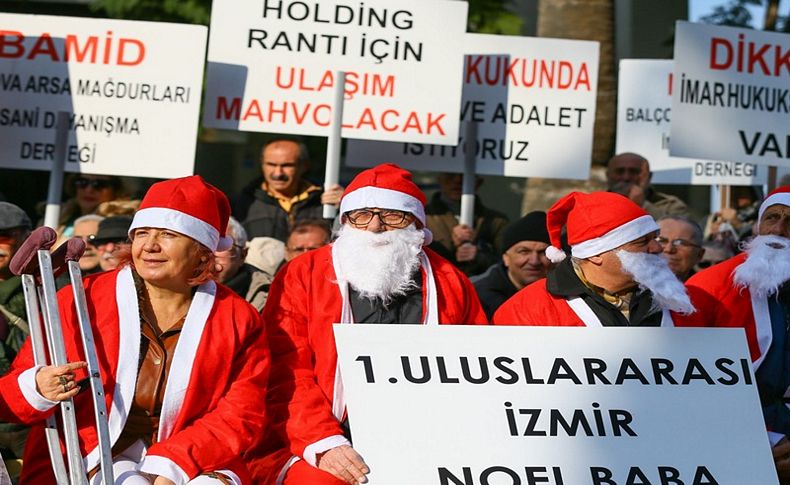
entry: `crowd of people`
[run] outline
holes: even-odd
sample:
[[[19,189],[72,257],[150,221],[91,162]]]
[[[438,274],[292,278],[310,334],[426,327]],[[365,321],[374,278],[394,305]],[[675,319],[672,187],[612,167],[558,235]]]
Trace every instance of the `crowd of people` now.
[[[790,387],[787,346],[790,318],[790,184],[785,183],[764,198],[746,190],[733,208],[711,215],[702,225],[691,217],[686,203],[651,187],[649,161],[634,153],[617,154],[607,165],[608,191],[566,194],[547,211],[533,211],[512,222],[477,198],[473,227],[459,223],[461,176],[441,174],[439,191],[429,200],[407,171],[388,163],[361,172],[345,187],[320,188],[304,179],[309,162],[306,146],[292,139],[277,139],[262,148],[262,177],[231,198],[196,175],[155,183],[140,201],[124,200],[123,186],[115,177],[79,175],[57,231],[62,239],[82,238],[88,247],[80,262],[107,401],[116,484],[231,483],[339,485],[365,483],[370,467],[354,448],[332,330],[335,323],[589,326],[736,326],[746,330],[776,468],[782,483],[790,483],[790,413],[784,395]],[[30,217],[16,205],[0,201],[0,418],[0,451],[4,458],[21,458],[21,483],[55,483],[44,439],[44,422],[60,402],[74,398],[83,457],[92,483],[99,483],[98,439],[88,392],[82,392],[86,357],[79,338],[73,293],[64,288],[58,294],[69,363],[64,366],[34,365],[20,277],[10,273],[9,262],[34,227]],[[339,206],[337,220],[322,219],[322,203]]]

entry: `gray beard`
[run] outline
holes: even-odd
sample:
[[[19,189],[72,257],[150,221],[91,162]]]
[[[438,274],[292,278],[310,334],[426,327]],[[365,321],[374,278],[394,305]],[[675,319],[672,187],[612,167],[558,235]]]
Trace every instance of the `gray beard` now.
[[[749,289],[752,294],[759,297],[767,297],[777,293],[779,287],[790,279],[790,239],[779,236],[769,235],[763,235],[754,238],[744,245],[744,250],[747,254],[746,260],[736,268],[732,275],[736,287]]]
[[[386,306],[396,297],[404,294],[416,286],[412,276],[421,265],[420,256],[424,239],[424,233],[412,224],[406,228],[375,233],[358,229],[345,225],[341,228],[333,245],[333,256],[338,280],[349,284],[360,296],[371,300],[379,298]]]

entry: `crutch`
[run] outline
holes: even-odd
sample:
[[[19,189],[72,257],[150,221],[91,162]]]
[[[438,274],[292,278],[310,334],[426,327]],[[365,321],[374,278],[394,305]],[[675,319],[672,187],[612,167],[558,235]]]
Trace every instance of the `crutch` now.
[[[56,295],[55,280],[56,273],[62,272],[63,266],[68,264],[72,283],[77,279],[78,285],[73,286],[75,302],[83,345],[87,359],[99,442],[101,473],[105,484],[113,484],[112,463],[105,396],[103,391],[79,268],[76,262],[85,250],[85,243],[80,239],[71,239],[52,254],[48,251],[58,237],[52,229],[44,227],[34,231],[17,252],[11,263],[11,271],[22,276],[31,330],[34,358],[37,365],[47,365],[47,358],[44,348],[45,336],[53,366],[66,364],[65,349]],[[60,450],[57,427],[53,416],[46,421],[45,432],[55,475],[58,484],[68,485],[87,484],[87,477],[79,446],[75,412],[72,399],[61,404],[67,455],[70,469],[67,475]],[[37,287],[35,274],[38,269],[41,286]],[[42,318],[45,332],[41,332]],[[71,269],[76,264],[76,271]]]

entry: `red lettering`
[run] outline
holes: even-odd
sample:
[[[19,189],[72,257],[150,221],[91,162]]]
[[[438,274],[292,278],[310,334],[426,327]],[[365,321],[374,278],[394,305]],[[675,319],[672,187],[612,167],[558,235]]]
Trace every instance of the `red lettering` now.
[[[309,91],[313,91],[316,89],[315,88],[310,87],[305,84],[305,74],[304,69],[300,69],[299,81],[299,85],[298,89],[300,90]]]
[[[591,87],[587,65],[586,63],[582,63],[579,75],[573,89],[576,90],[578,89],[580,85],[584,85],[587,91],[591,91]]]
[[[573,67],[569,62],[565,61],[559,61],[559,68],[557,84],[557,89],[565,89],[569,88],[572,82],[573,74]],[[567,76],[567,80],[563,81],[564,74],[568,75]]]
[[[253,99],[248,105],[242,118],[243,121],[245,121],[250,117],[254,117],[258,119],[258,121],[263,122],[264,120],[259,104],[257,99]]]
[[[294,83],[295,72],[295,68],[290,68],[290,81],[286,84],[281,82],[282,67],[277,65],[276,70],[276,87],[283,89],[288,89],[292,87]]]
[[[673,73],[670,72],[668,76],[668,95],[671,96],[672,94],[673,77]]]
[[[790,74],[790,47],[782,54],[782,45],[775,45],[775,63],[774,76],[781,76],[780,71],[783,66]]]
[[[269,114],[268,119],[269,123],[275,122],[273,120],[275,114],[281,115],[281,123],[287,123],[287,105],[284,101],[281,109],[276,109],[274,105],[274,101],[269,101]]]
[[[506,85],[509,78],[511,84],[515,86],[517,85],[517,80],[516,75],[514,71],[516,66],[519,62],[519,59],[516,59],[511,62],[508,65],[505,72],[505,76],[503,76],[502,85]],[[522,64],[523,66],[523,59]]]
[[[217,100],[217,107],[215,115],[215,119],[230,119],[239,120],[240,114],[241,98],[237,97],[233,98],[232,102],[228,106],[227,98],[223,96],[219,96]]]
[[[710,60],[710,69],[723,70],[728,68],[731,66],[733,59],[733,49],[731,44],[727,39],[723,38],[714,37],[711,39]],[[724,62],[719,62],[718,49],[720,46],[724,48],[725,58]]]
[[[329,126],[331,122],[331,107],[325,103],[320,105],[316,106],[313,112],[313,120],[316,125],[324,127]],[[328,112],[324,121],[319,120],[319,110]]]
[[[479,66],[483,59],[483,56],[467,56],[466,77],[465,83],[469,84],[473,75],[476,77],[476,83],[481,85],[482,79],[479,70]]]
[[[97,52],[98,37],[94,36],[88,37],[81,51],[80,49],[79,40],[75,35],[68,34],[65,39],[64,60],[68,61],[73,59],[77,62],[83,62],[90,52],[90,62],[95,64]]]
[[[399,126],[397,123],[397,119],[400,115],[398,111],[389,109],[391,110],[385,110],[382,114],[381,119],[381,123],[382,127],[385,131],[392,132],[399,130]],[[391,115],[396,118],[394,124],[390,125],[388,123],[388,117]]]
[[[301,116],[298,111],[296,103],[292,102],[290,104],[296,120],[296,123],[299,125],[303,124],[303,123],[306,118],[311,105],[309,102],[303,111],[302,110]]]
[[[428,113],[427,134],[432,134],[434,126],[440,135],[445,135],[445,132],[440,124],[446,114],[442,114],[435,118],[433,118],[434,114],[432,113]]]
[[[140,41],[136,39],[121,38],[119,42],[117,57],[117,64],[119,65],[134,66],[140,64],[144,59],[146,51],[145,45]],[[131,45],[137,47],[137,57],[134,59],[125,59],[126,47],[127,45]]]
[[[24,53],[24,48],[23,46],[24,36],[21,32],[5,30],[0,30],[0,57],[5,58],[20,58]],[[9,52],[9,48],[13,49],[13,51]]]
[[[334,79],[332,71],[326,71],[322,77],[316,90],[320,91],[325,88],[332,88],[334,85]]]
[[[58,61],[60,60],[51,37],[49,33],[42,33],[36,41],[33,47],[28,54],[26,58],[32,60],[39,55],[48,55],[52,61]]]
[[[411,112],[408,117],[403,127],[402,132],[406,133],[406,131],[411,129],[417,131],[417,133],[422,134],[423,132],[422,128],[420,124],[418,116],[415,112]]]
[[[365,108],[355,128],[360,129],[364,125],[368,125],[371,130],[377,130],[377,128],[372,112],[370,108]]]
[[[765,75],[770,75],[770,71],[767,64],[763,58],[763,55],[770,49],[770,44],[765,44],[755,52],[755,45],[752,43],[749,44],[748,61],[748,73],[754,73],[754,64],[759,63],[762,70]]]

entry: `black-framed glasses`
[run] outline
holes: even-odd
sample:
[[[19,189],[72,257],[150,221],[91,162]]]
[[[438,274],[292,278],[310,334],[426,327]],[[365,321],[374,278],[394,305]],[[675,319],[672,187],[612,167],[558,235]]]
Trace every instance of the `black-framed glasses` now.
[[[80,177],[74,180],[75,187],[79,189],[83,189],[89,187],[93,188],[95,190],[99,190],[107,188],[114,187],[115,183],[111,180],[103,179],[91,179]]]
[[[377,215],[383,225],[393,227],[402,225],[411,214],[408,212],[397,210],[390,210],[392,209],[374,211],[369,209],[360,209],[347,212],[346,216],[353,225],[360,226],[367,226],[373,219]]]
[[[687,247],[701,248],[701,246],[690,241],[684,239],[678,238],[671,240],[667,238],[659,236],[655,238],[655,241],[661,245],[662,247],[666,247],[667,244],[671,244],[676,250],[682,247],[686,248]]]

